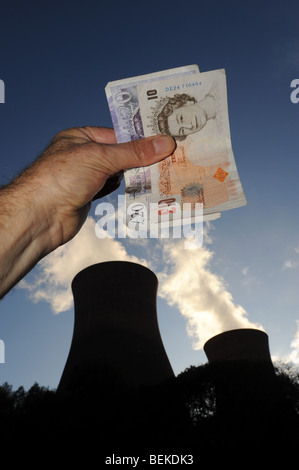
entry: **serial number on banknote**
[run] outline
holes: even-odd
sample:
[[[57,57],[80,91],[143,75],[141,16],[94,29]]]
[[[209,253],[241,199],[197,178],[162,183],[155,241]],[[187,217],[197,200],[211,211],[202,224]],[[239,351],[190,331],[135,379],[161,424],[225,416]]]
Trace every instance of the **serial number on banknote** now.
[[[165,91],[167,92],[179,90],[183,89],[188,88],[196,87],[202,85],[202,82],[201,82],[196,81],[191,83],[191,82],[183,84],[168,86],[165,87]]]

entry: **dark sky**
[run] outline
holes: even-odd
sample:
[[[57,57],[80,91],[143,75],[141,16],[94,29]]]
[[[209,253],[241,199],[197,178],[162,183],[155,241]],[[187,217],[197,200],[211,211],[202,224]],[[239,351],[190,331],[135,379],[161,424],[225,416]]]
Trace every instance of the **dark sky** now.
[[[5,82],[5,103],[0,105],[0,183],[4,184],[41,153],[56,133],[65,128],[88,125],[112,126],[104,89],[109,81],[195,63],[204,71],[226,68],[228,101],[233,150],[248,204],[245,208],[229,212],[214,224],[212,249],[216,254],[212,270],[224,279],[237,302],[252,313],[255,321],[261,322],[270,334],[274,353],[283,357],[289,354],[291,341],[295,338],[299,302],[297,290],[299,252],[298,193],[298,139],[299,105],[290,101],[290,82],[299,76],[299,56],[298,1],[271,2],[267,1],[236,2],[166,1],[73,1],[18,1],[2,4],[0,14],[0,78]],[[24,290],[15,289],[0,304],[0,337],[6,345],[6,362],[0,365],[0,381],[28,386],[35,381],[56,387],[68,349],[72,331],[72,311],[53,316],[46,303],[32,304]],[[182,351],[178,359],[175,354],[175,340],[167,338],[167,324],[162,323],[170,354],[178,370],[197,360],[183,328]]]

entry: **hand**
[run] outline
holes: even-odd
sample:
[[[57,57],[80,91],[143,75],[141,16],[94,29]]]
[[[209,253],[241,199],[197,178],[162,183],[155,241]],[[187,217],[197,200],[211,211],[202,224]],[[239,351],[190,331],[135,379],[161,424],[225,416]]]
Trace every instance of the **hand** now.
[[[81,227],[86,218],[92,200],[107,194],[119,186],[122,175],[122,170],[142,166],[147,166],[154,163],[171,154],[175,147],[175,141],[170,136],[157,136],[122,144],[117,144],[113,129],[94,127],[84,127],[65,130],[57,134],[41,157],[36,161],[31,170],[35,171],[35,177],[40,179],[42,187],[44,210],[48,214],[54,211],[55,226],[57,230],[56,235],[62,236],[60,240],[53,240],[54,246],[59,246],[73,237]]]
[[[126,169],[153,164],[171,154],[176,146],[174,140],[168,136],[152,137],[123,144],[116,144],[114,130],[100,127],[86,127],[66,130],[57,134],[44,152],[31,166],[12,182],[0,190],[0,299],[42,258],[62,244],[68,241],[79,231],[87,216],[92,200],[118,186],[120,173]],[[108,179],[109,185],[105,186]]]

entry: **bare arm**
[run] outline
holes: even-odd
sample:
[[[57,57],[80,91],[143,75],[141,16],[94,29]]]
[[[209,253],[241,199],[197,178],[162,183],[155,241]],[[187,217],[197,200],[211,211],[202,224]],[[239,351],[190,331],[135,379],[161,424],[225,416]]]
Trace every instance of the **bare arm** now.
[[[47,149],[22,175],[0,190],[0,298],[6,294],[40,259],[75,236],[85,221],[93,198],[105,184],[109,177],[124,169],[153,164],[171,154],[175,146],[173,139],[167,136],[152,137],[124,144],[116,144],[114,131],[111,129],[94,127],[68,129],[56,135]]]

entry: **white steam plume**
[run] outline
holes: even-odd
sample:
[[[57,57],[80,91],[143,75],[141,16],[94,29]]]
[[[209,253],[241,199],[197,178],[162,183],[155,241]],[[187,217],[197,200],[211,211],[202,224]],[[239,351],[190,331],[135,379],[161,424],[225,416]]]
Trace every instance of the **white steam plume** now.
[[[73,303],[73,297],[71,289],[71,283],[75,275],[80,271],[90,265],[107,261],[122,260],[134,262],[141,264],[146,265],[145,261],[141,260],[134,256],[129,256],[122,244],[116,240],[111,238],[98,239],[95,234],[95,220],[89,216],[78,234],[70,241],[66,244],[60,247],[40,261],[38,266],[39,270],[38,275],[33,279],[26,278],[19,283],[19,287],[26,288],[29,292],[30,298],[35,302],[43,300],[49,303],[52,309],[55,314],[65,311],[72,307]]]
[[[204,247],[197,250],[183,250],[183,240],[178,243],[170,243],[163,249],[166,265],[171,268],[168,273],[163,272],[159,274],[160,282],[160,295],[165,298],[170,305],[177,306],[188,322],[187,326],[188,334],[195,339],[194,349],[201,349],[206,341],[211,337],[222,332],[237,328],[254,328],[263,329],[260,325],[254,324],[248,320],[246,311],[240,305],[235,305],[231,293],[227,291],[222,279],[209,270],[209,264],[213,256],[213,252]]]
[[[148,261],[133,256],[129,256],[124,246],[120,241],[110,238],[98,239],[95,234],[95,220],[90,216],[74,239],[50,254],[39,263],[37,278],[33,279],[29,276],[20,283],[20,287],[26,288],[34,302],[43,300],[49,303],[54,313],[58,313],[68,310],[73,304],[71,285],[72,280],[79,271],[92,264],[106,261],[123,260],[134,262],[150,267],[157,275],[159,279],[159,289],[158,294],[167,301],[170,306],[177,306],[187,321],[187,331],[194,339],[194,349],[200,349],[206,340],[218,333],[235,328],[263,328],[250,322],[245,311],[241,306],[235,305],[231,294],[227,290],[222,279],[209,270],[209,264],[213,256],[213,252],[204,247],[194,250],[184,250],[184,240],[162,240],[154,246],[161,256],[157,258],[157,252],[154,257],[150,251],[150,243],[146,244],[148,249]],[[158,258],[163,261],[163,267],[160,273],[153,266]],[[204,238],[209,241],[207,232]]]
[[[297,331],[293,340],[290,345],[292,349],[292,350],[288,357],[288,361],[292,362],[294,365],[299,366],[299,320],[297,320]]]

